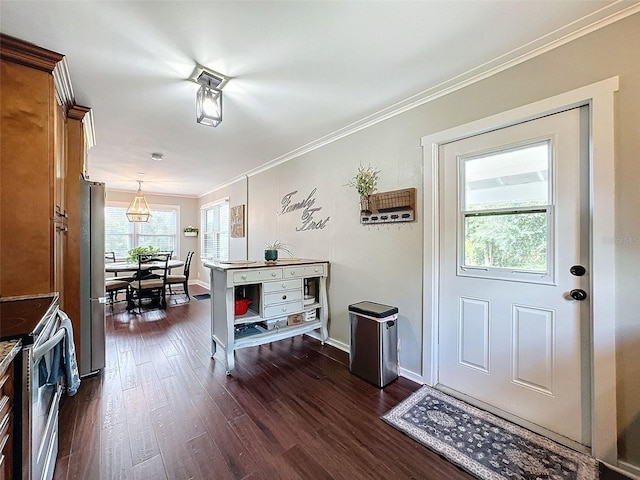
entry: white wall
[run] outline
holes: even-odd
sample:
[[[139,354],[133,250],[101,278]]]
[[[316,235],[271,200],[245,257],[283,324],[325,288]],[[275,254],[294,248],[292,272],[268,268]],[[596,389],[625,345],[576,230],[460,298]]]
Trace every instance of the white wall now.
[[[330,337],[338,344],[349,345],[347,306],[365,299],[397,306],[400,312],[399,330],[401,367],[410,372],[421,373],[422,297],[422,208],[418,209],[416,222],[389,226],[363,226],[358,223],[358,194],[343,185],[355,174],[358,164],[371,165],[381,170],[380,191],[417,187],[419,206],[423,204],[421,137],[524,105],[614,76],[620,76],[620,89],[616,96],[616,238],[602,240],[616,244],[616,295],[618,437],[620,459],[640,469],[640,315],[640,297],[637,293],[640,270],[640,224],[637,213],[640,209],[640,135],[638,128],[640,120],[640,14],[636,14],[467,87],[442,97],[249,178],[244,191],[228,187],[216,193],[229,196],[231,206],[248,201],[248,258],[262,258],[265,243],[279,240],[292,245],[294,256],[329,260],[331,264],[329,285]],[[299,232],[300,217],[297,212],[277,215],[284,194],[297,190],[296,198],[302,199],[315,187],[318,218],[331,217],[326,227],[318,231]],[[209,194],[200,204],[213,200]]]

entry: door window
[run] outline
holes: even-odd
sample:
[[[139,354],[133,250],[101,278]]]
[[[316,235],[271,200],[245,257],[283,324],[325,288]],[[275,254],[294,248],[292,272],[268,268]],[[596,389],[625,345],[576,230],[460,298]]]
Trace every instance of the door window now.
[[[458,275],[532,281],[546,283],[551,281],[553,244],[552,153],[553,147],[551,138],[530,143],[472,155],[459,157],[460,207]]]

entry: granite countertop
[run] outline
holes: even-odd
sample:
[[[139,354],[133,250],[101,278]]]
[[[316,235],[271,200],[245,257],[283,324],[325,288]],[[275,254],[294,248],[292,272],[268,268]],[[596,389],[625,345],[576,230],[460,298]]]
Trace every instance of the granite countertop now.
[[[5,341],[0,342],[0,374],[5,371],[11,362],[17,355],[21,349],[21,340],[18,339]]]
[[[328,260],[320,260],[300,258],[283,258],[273,262],[267,262],[263,260],[236,260],[221,262],[206,261],[202,264],[208,268],[214,268],[219,270],[270,267],[274,267],[291,266],[316,263],[328,263]]]

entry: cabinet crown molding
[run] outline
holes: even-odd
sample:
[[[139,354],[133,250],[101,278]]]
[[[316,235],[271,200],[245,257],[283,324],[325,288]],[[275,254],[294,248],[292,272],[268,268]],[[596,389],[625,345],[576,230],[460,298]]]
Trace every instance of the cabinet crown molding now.
[[[63,55],[37,46],[19,39],[0,33],[0,58],[17,63],[46,72],[52,73],[56,66],[64,57]]]

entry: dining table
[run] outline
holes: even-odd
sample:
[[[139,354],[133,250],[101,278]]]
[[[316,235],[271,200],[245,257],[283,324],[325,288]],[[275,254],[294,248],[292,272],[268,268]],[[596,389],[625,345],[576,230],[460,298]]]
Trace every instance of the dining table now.
[[[105,271],[111,273],[118,274],[128,272],[132,272],[136,275],[139,275],[139,272],[162,268],[161,264],[156,262],[152,262],[141,265],[137,262],[113,262],[109,263],[105,263]],[[172,268],[176,268],[184,266],[185,262],[178,259],[170,259],[168,262],[168,272],[170,273]]]

